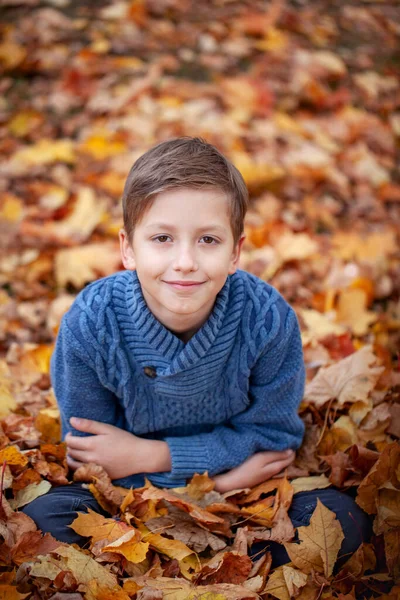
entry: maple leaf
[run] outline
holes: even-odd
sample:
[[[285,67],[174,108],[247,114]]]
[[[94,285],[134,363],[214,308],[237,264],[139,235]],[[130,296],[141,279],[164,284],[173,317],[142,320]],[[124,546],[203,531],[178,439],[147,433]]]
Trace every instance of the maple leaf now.
[[[309,526],[298,527],[299,544],[295,543],[284,543],[285,547],[294,565],[305,573],[311,573],[312,570],[323,573],[328,577],[331,575],[336,559],[344,537],[341,526],[334,513],[325,507],[318,498],[316,508],[311,518]]]
[[[149,488],[145,489],[141,496],[145,499],[151,499],[164,500],[180,508],[191,515],[195,520],[208,529],[216,533],[221,533],[224,535],[229,535],[229,525],[223,518],[216,516],[194,504],[185,501],[179,498],[167,490],[161,490],[151,486]]]
[[[98,541],[105,540],[112,542],[118,539],[128,531],[132,529],[125,523],[114,519],[105,517],[97,513],[88,507],[88,513],[78,513],[78,517],[69,525],[75,532],[84,537],[91,537],[92,545]]]
[[[131,529],[120,537],[102,548],[102,552],[114,552],[122,555],[131,562],[135,563],[139,563],[145,560],[149,545],[149,541],[144,541],[142,536],[138,530]]]
[[[152,518],[144,521],[147,527],[152,531],[156,531],[165,530],[169,537],[181,541],[197,553],[204,551],[208,546],[214,550],[218,551],[224,548],[226,544],[222,539],[197,525],[195,521],[188,515],[181,510],[176,515],[172,510],[168,516]]]
[[[209,565],[215,562],[215,559],[211,559],[210,563],[206,564],[196,576],[194,582],[199,585],[221,583],[241,584],[245,582],[252,568],[252,564],[251,560],[247,555],[243,555],[233,552],[226,552],[221,556],[221,560],[214,566]]]
[[[331,399],[337,399],[339,405],[342,406],[347,402],[366,401],[369,393],[371,392],[384,369],[385,368],[376,366],[376,358],[372,351],[371,346],[364,346],[360,350],[329,367],[321,367],[314,379],[306,386],[305,399],[318,407],[322,406]]]
[[[84,284],[92,281],[99,277],[108,275],[113,273],[117,270],[121,263],[121,258],[118,246],[113,242],[104,242],[100,243],[94,243],[79,247],[66,249],[58,251],[55,257],[55,272],[58,285],[63,287],[70,283],[78,289],[82,288]]]
[[[51,552],[60,546],[60,542],[54,538],[51,534],[47,533],[43,536],[40,531],[31,531],[23,534],[21,536],[17,542],[11,549],[11,556],[14,563],[19,565],[39,555],[44,555]]]
[[[98,600],[98,596],[100,591],[115,593],[115,597],[119,600],[129,600],[129,596],[123,592],[117,582],[117,578],[92,558],[74,547],[64,545],[59,547],[53,552],[57,557],[50,555],[42,557],[33,563],[30,572],[32,576],[43,577],[50,579],[54,579],[62,570],[70,571],[76,580],[81,585],[87,599],[91,600]]]
[[[120,490],[112,484],[109,476],[105,469],[99,465],[92,463],[86,463],[78,468],[74,473],[74,481],[94,481],[94,483],[89,485],[89,488],[101,506],[108,512],[115,514],[119,509],[123,500],[123,496]]]
[[[357,504],[366,512],[370,514],[377,514],[377,505],[378,493],[381,486],[387,482],[391,483],[395,489],[399,489],[399,482],[396,473],[400,460],[400,445],[396,442],[387,445],[370,471],[363,480],[358,488],[356,500]]]
[[[295,494],[304,491],[309,491],[317,489],[323,489],[330,486],[332,484],[327,477],[323,474],[317,476],[301,477],[291,480],[291,484],[293,488]]]
[[[148,591],[147,598],[155,598],[151,594],[158,590],[162,592],[162,598],[168,598],[175,600],[255,600],[259,598],[258,594],[249,590],[243,586],[225,583],[201,586],[197,586],[183,579],[177,578],[157,577],[159,578],[138,577],[135,582],[141,586],[141,593]],[[142,598],[146,598],[145,594]]]
[[[36,498],[47,493],[51,488],[51,483],[43,479],[40,483],[31,483],[21,490],[17,492],[14,499],[10,500],[10,505],[15,509],[25,505],[32,501]]]
[[[275,569],[269,577],[267,584],[264,589],[264,592],[267,592],[280,600],[290,600],[290,598],[298,596],[299,590],[307,583],[307,575],[293,567],[284,565]]]

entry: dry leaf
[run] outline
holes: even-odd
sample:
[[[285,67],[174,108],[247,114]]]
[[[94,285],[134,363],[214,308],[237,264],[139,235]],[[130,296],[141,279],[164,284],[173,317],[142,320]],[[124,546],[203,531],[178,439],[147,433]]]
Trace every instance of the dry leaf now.
[[[142,562],[146,557],[149,546],[149,542],[143,541],[142,536],[138,530],[131,529],[116,540],[102,548],[102,552],[114,552],[122,555],[131,562],[136,563]]]
[[[305,491],[310,491],[316,489],[323,489],[328,487],[332,484],[327,477],[323,474],[319,475],[320,476],[301,477],[291,480],[291,484],[294,490],[294,494]]]
[[[55,257],[55,272],[58,286],[63,287],[70,283],[80,290],[86,283],[90,282],[100,277],[109,275],[115,272],[119,267],[121,263],[121,258],[118,246],[113,242],[104,242],[100,243],[94,243],[79,247],[66,249],[58,251]]]
[[[125,533],[131,529],[126,523],[110,518],[105,517],[95,512],[88,507],[88,513],[78,513],[78,517],[71,523],[70,527],[78,534],[85,537],[91,537],[92,545],[93,544],[100,540],[105,540],[112,542],[122,537]]]
[[[347,402],[366,401],[370,392],[371,392],[384,369],[385,368],[376,366],[377,359],[373,353],[371,346],[364,346],[360,350],[329,367],[321,367],[314,379],[306,386],[305,399],[318,407],[322,406],[331,399],[337,399],[339,405],[342,406]]]
[[[19,508],[27,504],[32,501],[38,497],[47,493],[51,489],[52,485],[47,480],[42,480],[39,484],[33,483],[28,485],[24,488],[16,493],[14,499],[10,500],[10,504],[14,509]]]
[[[316,508],[311,518],[309,526],[299,527],[298,532],[300,543],[286,543],[284,544],[291,560],[295,566],[306,573],[311,573],[313,569],[318,572],[324,573],[327,578],[331,575],[340,548],[344,537],[341,526],[334,513],[325,507],[318,498]]]

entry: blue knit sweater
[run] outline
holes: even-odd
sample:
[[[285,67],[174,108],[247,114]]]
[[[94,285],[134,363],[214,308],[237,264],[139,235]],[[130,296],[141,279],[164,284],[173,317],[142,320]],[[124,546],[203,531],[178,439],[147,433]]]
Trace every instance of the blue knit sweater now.
[[[143,437],[167,441],[170,450],[172,465],[171,472],[136,475],[115,480],[115,484],[138,487],[144,484],[144,475],[154,484],[161,487],[183,486],[194,473],[207,472],[212,476],[237,466],[256,452],[300,447],[305,427],[296,412],[303,395],[305,374],[299,327],[294,311],[273,287],[251,274],[240,269],[228,277],[217,297],[210,317],[186,344],[160,323],[147,307],[136,271],[122,271],[94,282],[81,291],[62,320],[51,362],[51,378],[61,414],[63,440],[68,430],[77,435],[88,435],[73,429],[69,422],[71,415],[109,423]]]

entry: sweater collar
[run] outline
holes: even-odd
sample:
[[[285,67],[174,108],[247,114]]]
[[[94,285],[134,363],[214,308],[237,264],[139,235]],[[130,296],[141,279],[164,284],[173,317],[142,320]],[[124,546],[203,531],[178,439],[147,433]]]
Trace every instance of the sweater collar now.
[[[143,350],[143,342],[154,351],[153,363],[157,365],[157,374],[163,376],[171,375],[192,367],[204,356],[208,353],[222,327],[227,310],[231,285],[231,275],[228,276],[224,285],[218,294],[213,308],[207,320],[186,344],[169,330],[159,321],[155,317],[149,309],[143,296],[142,289],[136,271],[126,271],[128,279],[125,289],[125,309],[131,325],[127,341],[130,349],[134,354],[136,360],[143,365],[149,365],[149,353]]]

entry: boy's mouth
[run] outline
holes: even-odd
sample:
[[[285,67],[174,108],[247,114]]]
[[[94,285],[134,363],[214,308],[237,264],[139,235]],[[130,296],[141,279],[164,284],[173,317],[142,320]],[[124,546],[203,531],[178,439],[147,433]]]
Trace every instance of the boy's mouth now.
[[[198,287],[198,286],[203,284],[204,282],[183,281],[166,281],[166,283],[175,287],[180,288],[193,288]]]

